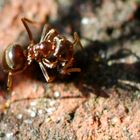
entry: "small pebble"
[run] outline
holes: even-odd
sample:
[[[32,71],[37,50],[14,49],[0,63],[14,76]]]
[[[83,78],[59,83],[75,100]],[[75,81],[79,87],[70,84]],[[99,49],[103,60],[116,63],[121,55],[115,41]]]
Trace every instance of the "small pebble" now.
[[[33,108],[33,110],[29,109],[26,111],[29,113],[30,117],[36,117],[37,113],[36,108]]]
[[[36,103],[38,102],[34,101],[29,104],[32,106],[36,106],[38,104]]]
[[[18,118],[19,120],[23,118],[23,115],[22,114],[18,114],[17,116],[17,120]]]
[[[46,109],[46,112],[49,114],[47,115],[51,115],[55,110],[54,106],[53,108],[50,108]]]
[[[38,114],[41,115],[43,114],[43,110],[39,109],[41,110],[38,110]]]
[[[32,111],[31,110],[30,116],[32,117],[36,117],[37,113],[38,112]]]
[[[59,91],[55,91],[54,94],[55,99],[56,98],[60,97],[60,92]]]
[[[32,124],[32,120],[26,119],[28,120],[24,120],[24,123],[28,124]]]
[[[113,125],[114,125],[119,121],[117,117],[115,117],[111,119],[112,126]]]

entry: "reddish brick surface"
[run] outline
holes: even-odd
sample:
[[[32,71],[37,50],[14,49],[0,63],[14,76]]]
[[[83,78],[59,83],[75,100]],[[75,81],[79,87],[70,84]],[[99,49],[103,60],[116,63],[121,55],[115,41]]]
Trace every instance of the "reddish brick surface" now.
[[[53,139],[68,140],[107,140],[111,139],[116,140],[129,140],[127,139],[139,140],[140,136],[140,103],[139,66],[137,60],[139,55],[139,21],[136,14],[139,9],[137,3],[133,1],[123,1],[119,0],[115,2],[112,0],[96,2],[86,1],[74,1],[68,2],[60,0],[59,1],[49,0],[37,0],[33,1],[23,0],[16,1],[12,0],[3,7],[0,12],[0,53],[2,54],[7,45],[18,40],[24,44],[28,44],[28,40],[24,33],[25,29],[24,29],[20,19],[21,17],[25,17],[44,23],[47,16],[51,17],[50,20],[61,32],[70,33],[74,30],[80,32],[84,49],[81,54],[76,54],[77,65],[82,68],[82,72],[71,77],[64,79],[58,76],[54,82],[48,84],[44,82],[44,79],[38,66],[34,64],[22,73],[18,74],[13,77],[13,88],[8,101],[11,101],[9,108],[3,112],[0,113],[0,139],[31,140]],[[0,71],[0,104],[4,105],[7,96],[6,85],[7,76],[3,71],[1,66]],[[125,48],[125,51],[119,51]],[[84,38],[90,38],[87,40]]]

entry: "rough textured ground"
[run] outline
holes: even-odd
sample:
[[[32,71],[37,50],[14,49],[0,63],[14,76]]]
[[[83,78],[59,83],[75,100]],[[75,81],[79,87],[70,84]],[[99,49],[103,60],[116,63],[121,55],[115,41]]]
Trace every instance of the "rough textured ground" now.
[[[43,23],[47,23],[66,35],[71,39],[74,31],[77,31],[80,36],[84,49],[75,52],[76,65],[82,69],[81,73],[72,75],[64,78],[58,75],[55,81],[49,84],[45,83],[43,76],[37,64],[35,63],[22,73],[14,76],[13,83],[14,83],[12,92],[9,98],[12,102],[9,108],[3,112],[2,108],[8,96],[6,89],[6,84],[7,76],[0,66],[0,102],[1,106],[0,121],[0,139],[5,140],[51,140],[55,139],[60,140],[125,140],[140,140],[140,63],[140,4],[139,0],[116,0],[73,0],[69,1],[61,0],[36,0],[32,1],[24,0],[5,0],[7,1],[0,0],[0,51],[1,57],[4,50],[11,42],[20,42],[25,49],[28,42],[27,34],[20,20],[23,16],[41,23],[38,28],[32,26],[32,30],[35,38],[39,39],[40,31]]]

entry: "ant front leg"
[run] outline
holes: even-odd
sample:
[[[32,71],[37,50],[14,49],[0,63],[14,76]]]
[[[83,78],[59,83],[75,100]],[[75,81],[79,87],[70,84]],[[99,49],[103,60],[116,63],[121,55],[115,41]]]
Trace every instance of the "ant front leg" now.
[[[54,37],[58,35],[58,32],[55,29],[51,29],[48,31],[48,25],[46,24],[44,25],[44,27],[43,27],[42,35],[41,36],[40,42],[46,41],[45,40],[50,40],[50,41],[53,41]],[[47,31],[48,31],[48,32]]]
[[[46,68],[42,62],[39,62],[39,65],[45,78],[46,82],[51,82],[55,79],[54,78],[49,76],[47,72]]]
[[[45,59],[42,59],[42,63],[47,67],[50,68],[55,68],[57,64],[57,61],[51,62],[47,59],[43,58]]]

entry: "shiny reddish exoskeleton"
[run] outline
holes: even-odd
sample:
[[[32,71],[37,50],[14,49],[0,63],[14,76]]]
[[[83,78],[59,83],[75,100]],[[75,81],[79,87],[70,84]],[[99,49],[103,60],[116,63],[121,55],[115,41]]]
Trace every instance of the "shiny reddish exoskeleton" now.
[[[29,19],[23,18],[21,19],[26,29],[29,36],[30,42],[26,50],[23,50],[21,45],[17,44],[13,44],[8,46],[5,51],[3,57],[3,66],[4,70],[8,72],[8,80],[7,85],[9,89],[11,88],[12,84],[12,75],[22,71],[26,69],[28,67],[27,66],[31,64],[33,60],[37,61],[47,82],[50,82],[54,79],[48,75],[47,68],[52,69],[56,69],[62,74],[68,74],[72,72],[79,72],[82,70],[79,68],[72,68],[74,57],[73,58],[74,52],[74,46],[79,45],[82,49],[82,46],[79,38],[76,32],[74,34],[74,40],[73,42],[69,41],[66,37],[60,35],[55,29],[50,29],[47,33],[47,25],[44,26],[40,41],[39,43],[35,43],[33,39],[32,34],[27,24],[27,22],[31,23],[35,23]]]

